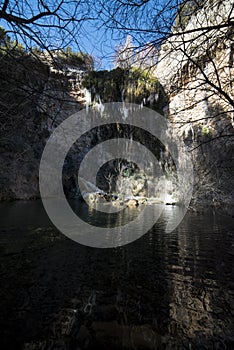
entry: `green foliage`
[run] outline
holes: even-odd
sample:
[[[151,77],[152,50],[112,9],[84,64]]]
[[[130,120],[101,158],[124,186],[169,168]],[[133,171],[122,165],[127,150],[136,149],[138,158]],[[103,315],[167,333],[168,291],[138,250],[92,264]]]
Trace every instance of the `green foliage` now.
[[[69,47],[68,47],[64,50],[62,50],[58,51],[56,60],[61,64],[65,64],[74,66],[78,67],[83,66],[92,70],[94,66],[93,58],[89,55],[85,53],[81,52],[75,52]]]
[[[123,92],[124,93],[125,101],[130,102],[141,103],[143,98],[147,97],[151,92],[155,92],[159,89],[159,84],[158,79],[149,74],[148,70],[143,70],[139,68],[125,69],[119,67],[110,71],[93,71],[88,74],[84,80],[83,86],[91,91],[93,96],[92,97],[93,99],[95,94],[99,94],[103,102],[115,101],[121,101]]]
[[[82,52],[74,52],[70,47],[66,47],[65,49],[57,51],[56,53],[52,53],[55,59],[59,64],[64,64],[71,65],[77,67],[83,67],[92,70],[94,66],[93,58],[89,55]],[[8,55],[15,58],[21,56],[28,55],[28,53],[25,49],[23,45],[15,40],[11,40],[4,28],[0,27],[0,55],[3,56]],[[35,56],[40,56],[43,50],[37,46],[33,46],[29,51]]]
[[[121,93],[125,86],[125,82],[127,74],[127,71],[118,67],[116,69],[109,71],[104,70],[102,71],[91,71],[85,78],[83,82],[83,86],[88,89],[90,89],[93,94],[93,98],[96,93],[99,94],[104,102],[113,101],[121,101]]]
[[[5,55],[9,54],[16,57],[26,53],[24,46],[16,41],[17,40],[11,40],[6,31],[4,28],[0,27],[0,55]]]
[[[126,93],[127,91],[127,97],[130,96],[134,95],[135,97],[136,102],[140,102],[143,98],[147,97],[150,93],[154,93],[158,91],[159,85],[158,79],[150,74],[148,70],[143,70],[139,68],[134,68],[129,71],[129,80],[127,86]]]
[[[204,125],[202,127],[201,134],[202,132],[202,136],[207,136],[212,137],[213,135],[213,129],[211,127]]]
[[[37,46],[33,46],[31,49],[31,52],[36,55],[40,55],[42,53],[42,49],[41,48]]]
[[[6,45],[7,42],[10,42],[10,39],[6,32],[4,28],[0,27],[0,45]]]

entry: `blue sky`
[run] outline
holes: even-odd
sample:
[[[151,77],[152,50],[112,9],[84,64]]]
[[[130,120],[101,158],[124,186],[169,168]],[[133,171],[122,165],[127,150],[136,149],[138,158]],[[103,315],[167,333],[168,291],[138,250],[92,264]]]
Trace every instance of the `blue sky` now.
[[[113,66],[114,48],[116,44],[112,39],[111,34],[103,29],[97,29],[98,22],[90,20],[81,22],[81,26],[73,26],[71,23],[70,30],[73,32],[75,40],[72,42],[67,41],[69,46],[75,51],[81,50],[90,54],[94,57],[96,64],[96,68],[101,69],[111,69]],[[30,0],[27,1],[27,5],[25,5],[26,2],[14,0],[10,0],[8,12],[12,11],[13,15],[18,15],[18,12],[21,12],[21,16],[25,18],[29,18],[38,13],[38,1]],[[46,30],[42,36],[42,42],[46,44],[46,41],[55,45],[59,45],[59,33],[48,28],[48,34]],[[14,35],[10,32],[20,32],[19,27],[15,26],[13,27],[6,21],[0,18],[0,25],[9,32],[10,38],[15,39]],[[29,47],[36,46],[35,42],[31,41],[21,33],[21,37],[18,33],[17,38],[18,42],[25,44]],[[65,10],[72,12],[76,2],[71,2],[71,8],[68,9],[69,4],[65,6]],[[44,3],[51,3],[51,8],[55,5],[56,1],[48,0]],[[47,20],[49,24],[50,19],[46,18],[37,22],[45,24]],[[79,5],[78,15],[82,16],[82,10]],[[0,7],[2,7],[3,1],[0,1]],[[89,12],[85,15],[89,16]]]
[[[108,31],[102,29],[96,30],[92,24],[88,22],[83,24],[81,32],[79,36],[79,47],[81,51],[86,52],[92,55],[96,62],[96,69],[112,69],[113,67],[114,52],[115,46],[119,43],[113,40],[111,34],[108,34]],[[0,20],[0,26],[7,30],[11,29],[6,21]],[[68,45],[75,51],[79,50],[76,44],[72,44]],[[18,39],[19,42],[23,43],[23,41],[19,36]],[[11,38],[14,39],[14,37],[10,34]],[[31,46],[31,45],[28,41],[28,45]],[[34,46],[34,43],[31,44]]]
[[[97,68],[102,69],[113,69],[114,51],[115,47],[121,42],[114,41],[110,32],[109,34],[108,31],[101,29],[98,30],[89,23],[85,23],[80,38],[81,43],[80,45],[82,50],[87,52],[93,56],[97,61]]]
[[[133,26],[147,29],[142,32],[135,30],[130,32],[134,36],[136,45],[142,45],[154,39],[156,34],[150,32],[158,25],[163,26],[174,10],[166,12],[163,10],[161,15],[154,15],[166,6],[170,7],[178,3],[178,0],[148,0],[139,8],[125,7],[127,16],[126,21],[122,23],[123,28],[111,31],[100,27],[100,22],[91,20],[82,22],[81,26],[76,26],[70,27],[76,39],[68,44],[75,51],[81,50],[94,56],[97,69],[111,69],[113,65],[115,47],[122,44],[129,31],[126,27]],[[13,9],[13,13],[22,12],[26,19],[31,16],[33,12],[38,12],[38,1],[28,0],[28,5],[22,9],[26,2],[14,0],[10,0],[9,5]],[[42,37],[42,42],[46,42],[59,45],[59,33],[53,29],[46,29]],[[109,11],[111,13],[113,9],[110,0],[103,3],[103,8],[98,7],[98,2],[94,3],[95,10],[101,10],[102,21],[105,21],[105,15],[108,19]],[[30,43],[28,39],[18,36],[18,42],[26,41],[28,46],[32,46],[36,43]],[[57,0],[45,0],[45,3],[50,4],[51,8],[56,5]],[[65,11],[71,6],[71,9],[78,2],[71,1],[70,5],[66,5],[70,2],[66,2]],[[1,21],[0,25],[6,29],[10,29],[6,21]],[[82,9],[79,4],[78,15],[82,15]],[[118,12],[119,10],[117,6],[117,16],[122,16],[123,12]],[[85,9],[87,17],[90,13]],[[139,17],[134,18],[134,13]],[[94,15],[90,12],[91,17]],[[86,2],[82,3],[86,6]],[[18,30],[16,26],[16,31]]]

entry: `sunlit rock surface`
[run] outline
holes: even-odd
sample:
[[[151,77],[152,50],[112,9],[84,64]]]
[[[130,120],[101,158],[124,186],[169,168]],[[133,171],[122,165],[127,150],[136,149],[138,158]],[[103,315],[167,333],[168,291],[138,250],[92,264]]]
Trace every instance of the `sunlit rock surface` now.
[[[211,30],[206,37],[197,31],[179,35],[167,40],[161,47],[158,64],[155,73],[168,95],[170,101],[168,115],[174,127],[174,132],[183,140],[193,157],[195,176],[195,183],[193,200],[194,204],[198,203],[218,205],[233,202],[234,184],[233,170],[234,166],[234,130],[233,107],[218,91],[211,86],[212,83],[217,86],[232,99],[234,91],[231,78],[234,74],[233,57],[233,33],[227,28]],[[226,21],[231,10],[231,2],[227,0],[220,2],[209,2],[191,17],[185,29],[187,31],[212,25],[218,25]],[[197,63],[202,67],[202,72],[196,67]],[[204,74],[211,83],[204,80]],[[180,32],[180,27],[173,30]],[[192,61],[188,59],[187,54],[191,57]]]

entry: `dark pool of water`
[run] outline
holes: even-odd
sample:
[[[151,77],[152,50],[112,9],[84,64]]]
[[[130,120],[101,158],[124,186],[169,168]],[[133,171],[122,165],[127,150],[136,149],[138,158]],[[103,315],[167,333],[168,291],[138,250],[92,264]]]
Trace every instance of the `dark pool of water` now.
[[[111,249],[100,249],[83,246],[65,237],[51,224],[40,202],[15,202],[0,205],[1,224],[0,247],[0,308],[0,349],[82,349],[234,349],[234,220],[231,216],[221,215],[209,210],[202,214],[188,212],[181,224],[172,233],[165,233],[165,226],[167,221],[177,215],[177,207],[166,207],[160,219],[150,231],[138,240],[128,245]],[[91,210],[87,214],[88,221],[93,219]],[[85,212],[85,208],[80,204],[80,212]]]

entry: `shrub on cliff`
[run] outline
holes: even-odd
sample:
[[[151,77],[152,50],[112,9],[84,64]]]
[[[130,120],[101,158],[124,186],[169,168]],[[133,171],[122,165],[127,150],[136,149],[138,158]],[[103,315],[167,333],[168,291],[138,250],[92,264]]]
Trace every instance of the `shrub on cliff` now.
[[[149,105],[154,108],[157,103],[157,97],[162,89],[157,78],[152,75],[149,70],[145,70],[135,67],[128,69],[124,69],[119,67],[110,71],[93,71],[86,75],[83,84],[83,86],[91,91],[92,99],[98,94],[103,102],[115,101],[115,102],[124,100],[127,102],[137,103],[141,104],[143,101],[145,105]]]
[[[56,63],[62,64],[69,65],[77,67],[81,67],[85,68],[89,70],[93,70],[94,66],[94,62],[92,56],[88,54],[81,52],[74,52],[70,47],[66,47],[68,48],[62,50],[56,51],[58,52],[54,55]]]

